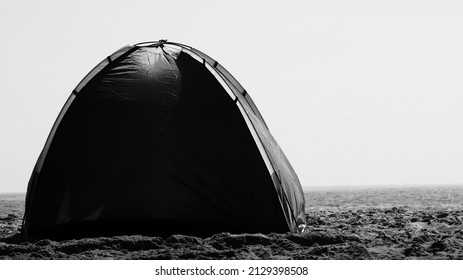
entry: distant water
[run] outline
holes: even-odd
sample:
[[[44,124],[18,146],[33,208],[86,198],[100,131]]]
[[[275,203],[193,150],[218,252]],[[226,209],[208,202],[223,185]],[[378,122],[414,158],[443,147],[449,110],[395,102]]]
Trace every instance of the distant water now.
[[[308,187],[304,188],[307,212],[324,210],[337,211],[343,211],[359,209],[376,208],[407,207],[413,210],[442,210],[463,209],[463,186],[454,185],[450,186],[361,186],[339,187]]]
[[[5,215],[12,214],[19,216],[17,217],[22,217],[24,213],[25,198],[25,194],[23,193],[10,193],[8,194],[0,194],[0,217],[7,216]]]
[[[310,212],[327,210],[334,211],[342,211],[375,208],[408,207],[413,210],[444,210],[463,209],[463,186],[385,186],[381,187],[377,186],[362,186],[336,187],[305,187],[304,190],[306,202],[306,211]],[[25,193],[16,193],[12,194],[0,194],[0,217],[12,214],[22,217],[24,213],[25,197]]]

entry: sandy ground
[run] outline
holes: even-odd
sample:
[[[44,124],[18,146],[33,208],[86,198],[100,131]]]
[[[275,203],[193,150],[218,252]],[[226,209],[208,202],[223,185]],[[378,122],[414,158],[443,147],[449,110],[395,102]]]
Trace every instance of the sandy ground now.
[[[179,235],[173,235],[167,238],[143,236],[126,236],[91,238],[58,242],[49,240],[25,240],[17,233],[22,219],[17,213],[0,216],[0,259],[7,259],[356,259],[463,259],[463,210],[412,210],[406,207],[393,207],[382,209],[366,209],[342,211],[333,211],[329,210],[308,212],[307,221],[308,226],[306,232],[301,234],[288,233],[284,234],[238,234],[220,233],[207,238]]]

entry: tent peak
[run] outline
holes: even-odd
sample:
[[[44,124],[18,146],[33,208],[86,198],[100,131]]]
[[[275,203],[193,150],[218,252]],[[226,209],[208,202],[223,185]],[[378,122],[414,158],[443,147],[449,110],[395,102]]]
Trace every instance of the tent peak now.
[[[166,39],[161,39],[157,41],[148,41],[135,44],[134,46],[143,47],[143,46],[148,47],[163,47],[166,42],[167,44],[168,40]]]

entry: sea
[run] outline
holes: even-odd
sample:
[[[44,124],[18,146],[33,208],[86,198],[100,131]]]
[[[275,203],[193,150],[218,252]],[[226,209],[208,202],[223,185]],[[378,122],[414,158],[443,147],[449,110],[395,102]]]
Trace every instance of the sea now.
[[[396,207],[404,207],[413,210],[450,210],[463,209],[463,185],[414,185],[412,186],[313,186],[303,188],[306,202],[306,212],[329,211],[343,211],[367,209],[380,209]],[[25,197],[25,193],[0,193],[0,217],[5,217],[12,214],[18,217],[22,217],[24,213]]]
[[[440,210],[458,210],[463,209],[463,185],[421,185],[399,186],[340,186],[318,187],[304,187],[304,191],[306,203],[306,212],[327,211],[343,211],[369,209],[382,209],[396,207],[403,207],[412,210],[421,210],[425,211]]]

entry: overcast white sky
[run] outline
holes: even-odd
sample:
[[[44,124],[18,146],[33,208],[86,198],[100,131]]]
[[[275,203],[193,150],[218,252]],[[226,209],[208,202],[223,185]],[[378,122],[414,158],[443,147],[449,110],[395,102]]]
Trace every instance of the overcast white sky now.
[[[463,1],[390,0],[386,1],[198,1],[38,1],[3,1],[0,5],[0,52],[2,56],[0,67],[1,98],[0,103],[0,192],[25,191],[33,167],[56,117],[73,88],[97,63],[123,45],[152,40],[165,39],[190,45],[207,53],[227,68],[250,93],[274,135],[290,160],[304,186],[392,184],[462,184],[463,177]]]

